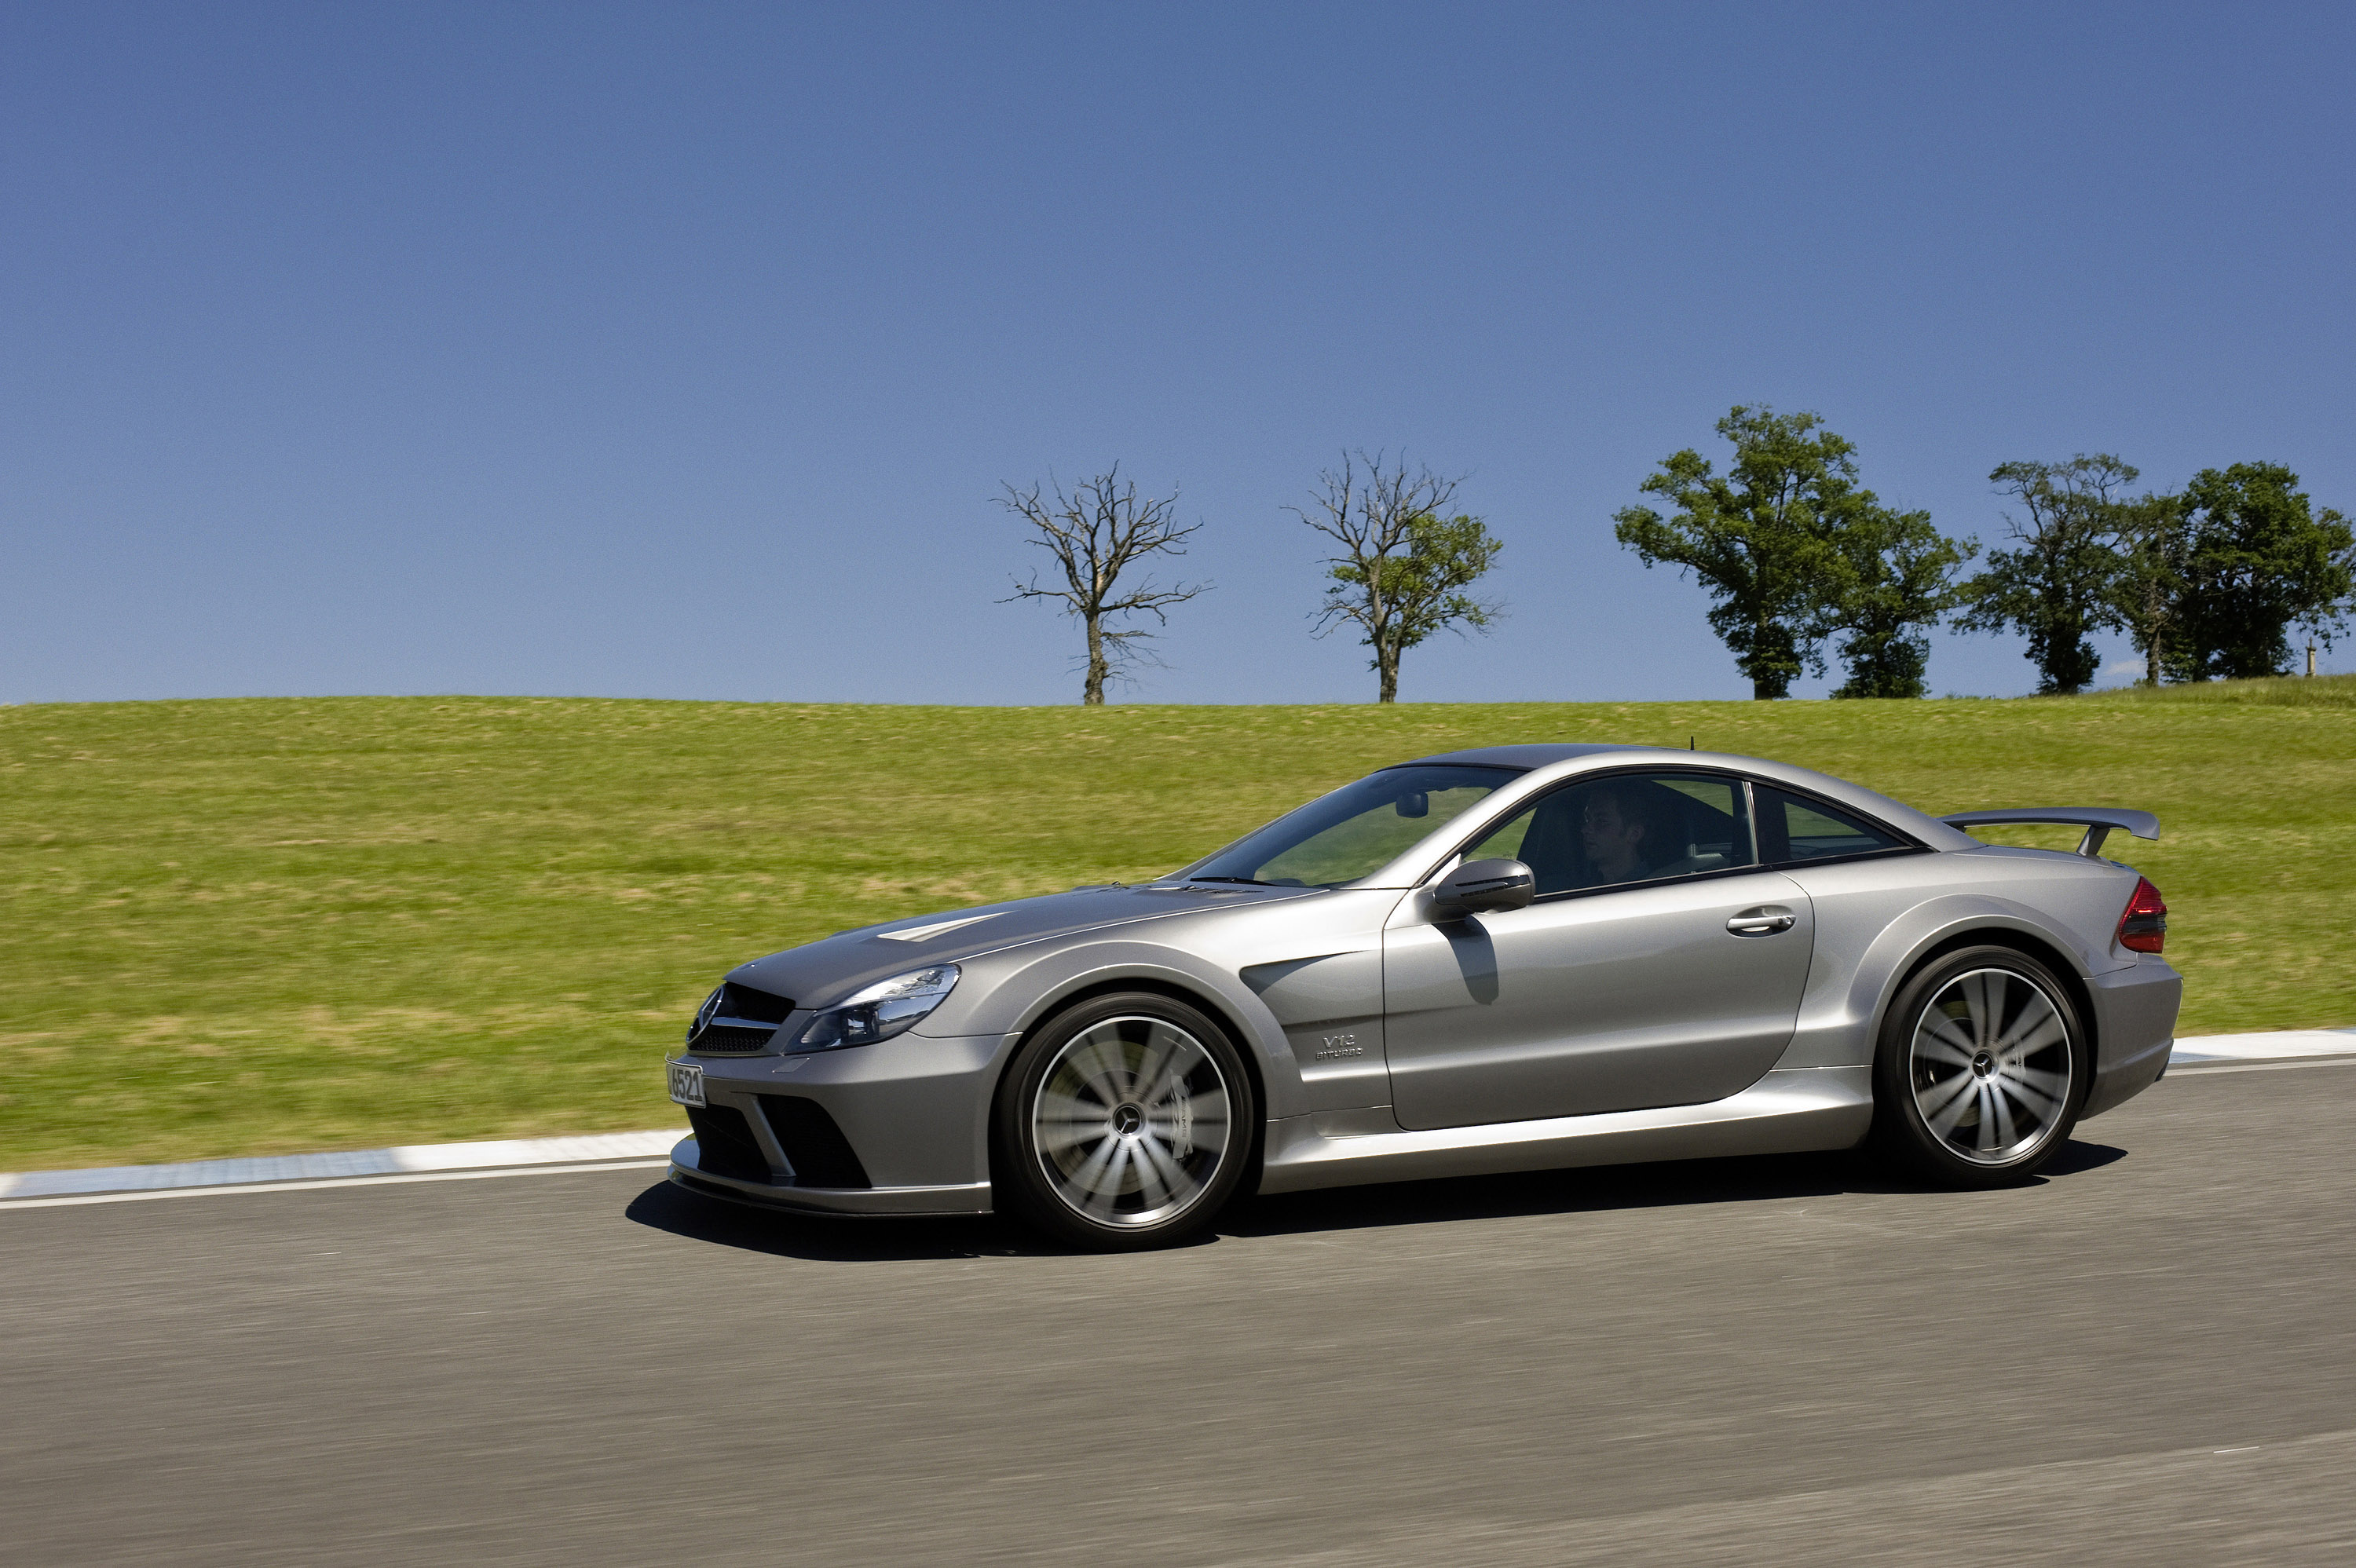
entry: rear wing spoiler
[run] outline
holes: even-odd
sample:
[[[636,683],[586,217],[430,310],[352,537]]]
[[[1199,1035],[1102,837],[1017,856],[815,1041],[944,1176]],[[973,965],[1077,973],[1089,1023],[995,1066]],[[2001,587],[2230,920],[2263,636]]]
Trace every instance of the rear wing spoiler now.
[[[2137,837],[2155,841],[2160,837],[2158,817],[2149,812],[2121,808],[2088,807],[2062,807],[2059,808],[2011,808],[1961,812],[1942,816],[1939,821],[1963,831],[1976,826],[2026,824],[2079,826],[2085,829],[2076,853],[2096,859],[2110,831],[2124,830]]]

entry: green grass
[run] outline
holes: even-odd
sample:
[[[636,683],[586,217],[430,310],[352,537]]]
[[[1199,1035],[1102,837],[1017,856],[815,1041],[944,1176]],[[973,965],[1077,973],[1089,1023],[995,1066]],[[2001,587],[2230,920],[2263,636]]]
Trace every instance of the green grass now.
[[[1787,759],[1861,781],[1934,812],[1980,805],[2122,804],[2158,811],[2167,837],[2124,848],[2166,891],[2172,908],[2169,955],[2188,973],[2187,1032],[2356,1023],[2350,832],[2356,824],[2356,677],[2050,700],[1014,709],[462,699],[284,699],[0,708],[0,1170],[669,1125],[658,1064],[698,999],[734,962],[859,923],[1170,869],[1298,801],[1387,762],[1474,742],[1607,739],[1713,748]]]
[[[2356,674],[2313,677],[2280,677],[2209,681],[2201,684],[2154,688],[2137,686],[2097,694],[2100,699],[2121,699],[2168,704],[2198,704],[2341,709],[2356,706]]]

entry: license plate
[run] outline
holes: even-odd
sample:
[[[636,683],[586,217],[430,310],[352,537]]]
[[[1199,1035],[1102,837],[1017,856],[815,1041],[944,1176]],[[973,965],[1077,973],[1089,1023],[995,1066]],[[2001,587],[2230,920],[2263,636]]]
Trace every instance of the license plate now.
[[[670,1100],[682,1105],[702,1107],[706,1105],[703,1081],[703,1069],[700,1064],[679,1061],[667,1062]]]

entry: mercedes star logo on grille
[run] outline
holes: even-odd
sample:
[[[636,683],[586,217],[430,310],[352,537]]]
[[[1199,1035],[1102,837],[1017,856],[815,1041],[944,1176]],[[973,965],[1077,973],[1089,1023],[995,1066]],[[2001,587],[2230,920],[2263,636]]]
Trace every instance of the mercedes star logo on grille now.
[[[724,985],[715,989],[699,1009],[689,1029],[686,1038],[691,1043],[701,1034],[717,1012],[725,993],[726,988]]]

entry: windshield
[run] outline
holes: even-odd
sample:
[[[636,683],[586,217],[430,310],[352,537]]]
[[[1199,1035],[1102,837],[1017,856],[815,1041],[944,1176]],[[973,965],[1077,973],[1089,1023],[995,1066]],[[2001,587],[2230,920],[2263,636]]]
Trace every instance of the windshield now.
[[[1368,876],[1518,775],[1522,770],[1486,766],[1425,764],[1386,769],[1298,808],[1182,873],[1187,880],[1236,881],[1294,887],[1333,887]]]

